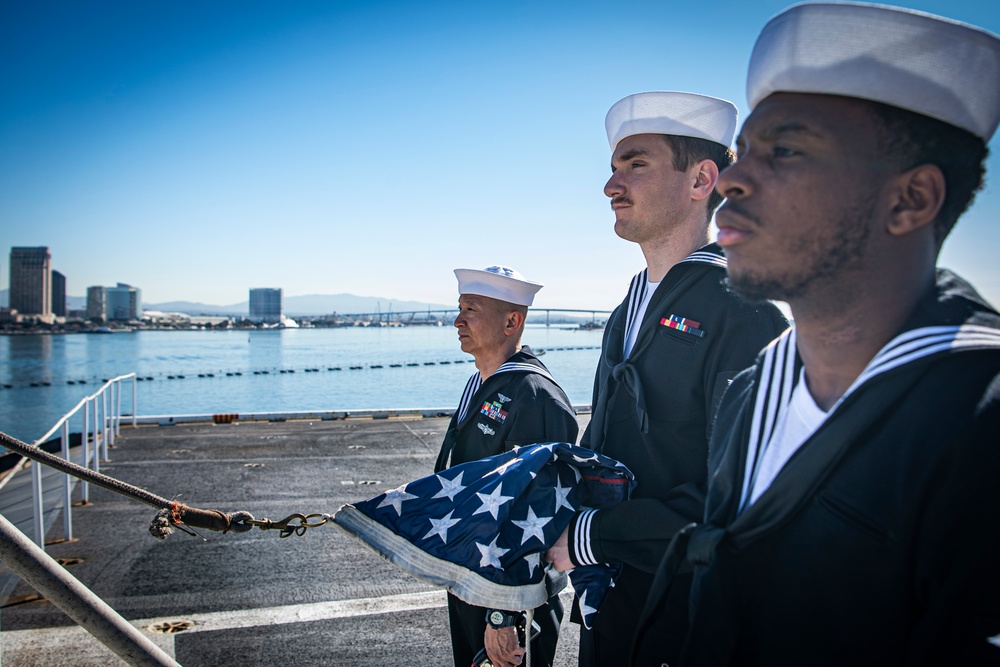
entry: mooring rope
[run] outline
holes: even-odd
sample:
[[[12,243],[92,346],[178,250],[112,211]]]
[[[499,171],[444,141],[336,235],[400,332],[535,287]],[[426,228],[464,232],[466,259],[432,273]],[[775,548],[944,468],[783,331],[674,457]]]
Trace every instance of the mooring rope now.
[[[321,526],[331,519],[331,514],[294,514],[282,520],[256,519],[248,511],[238,511],[228,514],[218,510],[206,510],[190,507],[182,503],[159,496],[146,490],[66,460],[0,432],[0,445],[27,458],[100,487],[149,505],[159,510],[150,525],[149,532],[158,539],[164,539],[176,528],[189,532],[183,527],[200,528],[225,533],[230,532],[243,533],[252,530],[255,525],[263,530],[276,529],[281,531],[280,537],[287,537],[292,534],[301,535],[309,528]],[[321,520],[309,522],[317,518]]]

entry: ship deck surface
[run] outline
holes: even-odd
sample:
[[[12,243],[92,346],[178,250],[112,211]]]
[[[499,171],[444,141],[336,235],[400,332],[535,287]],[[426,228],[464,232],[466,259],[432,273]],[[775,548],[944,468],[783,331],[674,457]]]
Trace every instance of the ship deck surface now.
[[[69,571],[186,667],[225,665],[362,666],[401,664],[451,664],[445,594],[400,571],[330,523],[281,540],[275,530],[223,534],[201,531],[197,538],[178,532],[159,542],[146,531],[155,509],[105,490],[91,487],[90,505],[73,509],[74,541],[47,545],[48,554],[65,560]],[[124,429],[101,471],[154,493],[203,509],[247,510],[257,518],[281,519],[295,513],[332,513],[342,504],[367,498],[431,472],[448,419],[419,419],[357,419],[186,425]],[[0,610],[2,662],[5,667],[103,666],[123,663],[47,600],[31,601],[34,590],[19,582]],[[576,665],[577,627],[565,621],[557,661],[560,666]],[[168,635],[149,628],[188,628]]]

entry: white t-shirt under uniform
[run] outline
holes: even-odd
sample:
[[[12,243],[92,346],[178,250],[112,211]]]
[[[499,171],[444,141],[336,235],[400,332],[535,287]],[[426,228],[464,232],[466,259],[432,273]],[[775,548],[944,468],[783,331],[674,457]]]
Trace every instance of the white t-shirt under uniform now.
[[[827,413],[818,406],[808,390],[804,366],[800,373],[799,381],[793,392],[788,405],[780,414],[771,439],[762,447],[762,451],[756,457],[754,452],[749,452],[745,476],[742,510],[754,503],[771,484],[780,471],[792,456],[801,446],[819,427],[827,417]],[[745,501],[749,489],[749,502]]]
[[[636,340],[638,331],[641,327],[646,311],[652,295],[659,286],[659,282],[654,283],[647,280],[646,287],[639,308],[626,333],[624,345],[624,358],[628,359]]]

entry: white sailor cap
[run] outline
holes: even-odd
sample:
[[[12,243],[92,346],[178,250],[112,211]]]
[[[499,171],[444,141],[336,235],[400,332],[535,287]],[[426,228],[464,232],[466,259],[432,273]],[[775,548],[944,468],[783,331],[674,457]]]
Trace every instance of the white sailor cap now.
[[[654,91],[629,95],[613,105],[606,116],[605,125],[610,146],[613,151],[622,139],[639,134],[662,134],[691,137],[712,141],[728,147],[732,144],[737,124],[737,109],[730,101],[698,94],[682,92]]]
[[[774,92],[831,94],[880,102],[944,121],[989,141],[1000,119],[1000,37],[974,26],[907,9],[856,3],[834,4],[798,4],[773,17],[760,33],[750,59],[747,92],[751,110],[762,100]]]
[[[523,306],[532,306],[534,296],[544,285],[527,280],[515,270],[505,266],[490,266],[484,270],[466,269],[455,269],[454,272],[458,280],[459,288],[459,294],[471,294],[484,296]]]

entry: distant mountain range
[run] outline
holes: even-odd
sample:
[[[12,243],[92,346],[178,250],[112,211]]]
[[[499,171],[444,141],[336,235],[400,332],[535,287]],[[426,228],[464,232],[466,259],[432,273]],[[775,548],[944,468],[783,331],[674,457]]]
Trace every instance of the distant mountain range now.
[[[354,313],[397,312],[454,309],[456,304],[446,305],[412,301],[400,301],[383,297],[363,296],[343,293],[332,295],[319,295],[287,296],[283,298],[283,310],[289,317],[325,315],[335,313]],[[248,301],[229,305],[216,305],[186,301],[174,301],[159,303],[142,303],[143,309],[167,312],[177,312],[193,315],[247,315],[249,308]],[[74,310],[86,308],[86,298],[81,296],[67,296],[67,307]],[[0,307],[6,307],[8,303],[8,290],[3,288],[0,292]]]
[[[363,296],[344,293],[333,295],[284,296],[282,302],[284,313],[289,316],[315,316],[335,313],[360,313],[422,311],[431,310],[454,309],[455,305],[436,304],[423,302],[395,300],[383,297]],[[178,312],[194,315],[247,315],[249,308],[248,301],[230,305],[220,306],[188,301],[175,301],[160,303],[143,303],[144,310],[156,310],[164,312]]]

